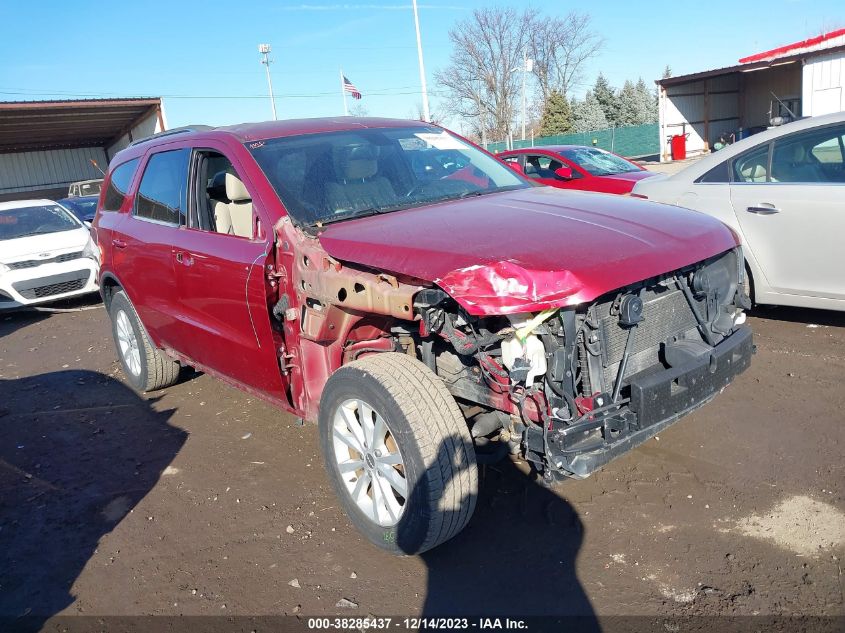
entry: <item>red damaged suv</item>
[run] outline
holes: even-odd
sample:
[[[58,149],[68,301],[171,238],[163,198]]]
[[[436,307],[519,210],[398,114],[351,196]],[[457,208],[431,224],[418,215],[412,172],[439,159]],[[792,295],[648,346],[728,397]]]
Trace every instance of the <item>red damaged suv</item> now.
[[[473,513],[478,487],[477,464],[521,453],[547,482],[565,476],[584,477],[710,400],[749,364],[754,346],[745,320],[744,261],[736,236],[726,226],[703,214],[644,201],[538,187],[471,143],[435,125],[401,120],[338,118],[171,130],[137,142],[113,157],[93,227],[102,253],[100,284],[126,380],[141,392],[173,385],[185,364],[207,372],[318,425],[328,474],[349,517],[369,540],[388,551],[410,553],[428,550],[459,533]]]

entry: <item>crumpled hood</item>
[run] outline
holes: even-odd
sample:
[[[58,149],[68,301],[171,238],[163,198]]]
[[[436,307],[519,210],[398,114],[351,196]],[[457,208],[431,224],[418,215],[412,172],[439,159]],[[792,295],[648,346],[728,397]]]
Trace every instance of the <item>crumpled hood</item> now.
[[[38,259],[41,255],[44,259],[68,252],[81,251],[87,244],[90,234],[88,228],[81,226],[75,229],[0,241],[0,262],[7,263],[30,259]]]
[[[471,315],[508,314],[582,303],[625,285],[677,269],[733,248],[738,243],[730,230],[719,221],[698,212],[631,198],[540,187],[487,195],[327,225],[319,239],[326,251],[337,259],[433,282],[457,300]]]

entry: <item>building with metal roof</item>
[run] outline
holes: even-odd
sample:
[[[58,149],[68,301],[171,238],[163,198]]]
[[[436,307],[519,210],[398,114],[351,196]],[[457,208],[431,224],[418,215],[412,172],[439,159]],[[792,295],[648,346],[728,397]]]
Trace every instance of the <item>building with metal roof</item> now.
[[[741,58],[736,65],[657,80],[658,89],[661,160],[671,159],[671,137],[679,135],[686,136],[686,154],[691,155],[710,151],[719,140],[729,138],[738,139],[768,127],[775,118],[813,116],[845,110],[845,28]]]
[[[65,198],[71,182],[101,178],[113,155],[135,140],[166,129],[164,109],[160,98],[120,98],[75,100],[0,102],[0,201],[33,198]]]

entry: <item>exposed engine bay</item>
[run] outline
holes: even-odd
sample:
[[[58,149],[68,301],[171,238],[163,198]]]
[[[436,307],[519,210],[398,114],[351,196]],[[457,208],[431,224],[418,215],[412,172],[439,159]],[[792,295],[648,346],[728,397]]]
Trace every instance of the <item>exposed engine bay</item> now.
[[[493,462],[509,454],[522,454],[548,481],[561,476],[584,477],[708,401],[750,365],[753,347],[750,329],[743,325],[750,302],[743,289],[744,261],[740,246],[701,262],[610,292],[589,303],[537,312],[487,316],[471,315],[442,288],[343,264],[293,232],[286,233],[304,255],[294,258],[290,247],[281,249],[279,260],[290,260],[293,279],[280,278],[273,312],[288,341],[298,338],[298,346],[279,345],[282,373],[290,377],[293,409],[312,420],[325,378],[338,367],[370,354],[399,351],[417,358],[442,379],[467,418],[479,462]]]
[[[507,452],[520,452],[548,480],[558,475],[586,476],[617,455],[648,439],[684,414],[708,401],[749,365],[753,348],[750,330],[743,325],[750,301],[743,291],[744,266],[740,249],[735,249],[698,264],[609,293],[589,305],[507,316],[479,317],[469,316],[441,289],[426,289],[416,294],[413,308],[421,318],[419,332],[414,334],[418,357],[443,379],[466,413],[480,459],[495,459]]]

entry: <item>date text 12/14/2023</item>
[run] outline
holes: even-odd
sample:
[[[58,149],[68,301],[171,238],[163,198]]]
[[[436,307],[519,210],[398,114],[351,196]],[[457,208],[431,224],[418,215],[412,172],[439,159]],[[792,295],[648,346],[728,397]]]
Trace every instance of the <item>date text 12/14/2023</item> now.
[[[525,620],[517,619],[492,617],[471,618],[417,617],[393,618],[389,617],[327,618],[309,618],[306,623],[309,630],[384,630],[398,628],[406,630],[434,629],[441,630],[523,630],[529,628]]]

